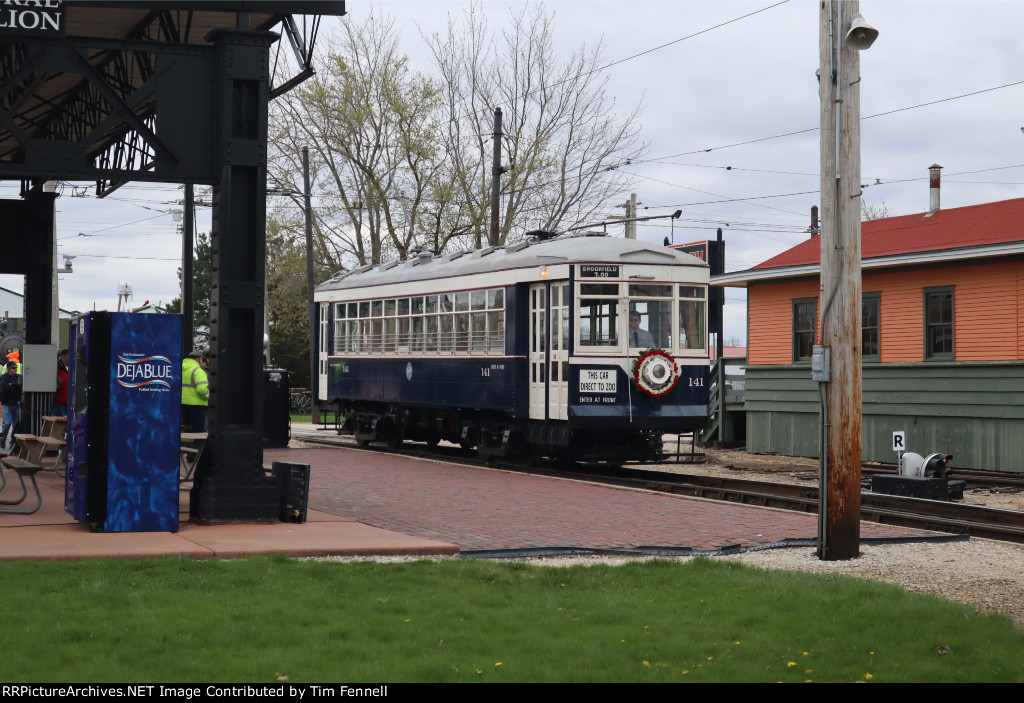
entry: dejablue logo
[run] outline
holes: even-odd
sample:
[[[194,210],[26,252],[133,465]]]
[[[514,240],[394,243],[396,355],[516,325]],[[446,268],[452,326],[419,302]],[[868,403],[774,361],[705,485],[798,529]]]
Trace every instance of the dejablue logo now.
[[[173,371],[173,365],[169,357],[158,355],[145,356],[141,354],[127,353],[116,356],[118,360],[116,374],[117,383],[123,387],[154,391],[168,391],[172,389]]]

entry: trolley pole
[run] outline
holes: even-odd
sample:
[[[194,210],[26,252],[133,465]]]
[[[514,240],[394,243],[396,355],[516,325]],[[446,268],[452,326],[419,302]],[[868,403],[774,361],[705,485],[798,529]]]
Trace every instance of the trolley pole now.
[[[856,33],[850,22],[859,16],[859,0],[827,0],[820,5],[819,44],[821,64],[819,82],[821,126],[820,159],[822,214],[820,300],[821,344],[831,356],[831,368],[824,371],[823,431],[821,505],[819,517],[818,556],[824,560],[845,560],[859,556],[860,499],[860,472],[862,451],[861,246],[860,211],[860,84],[859,49],[867,48],[878,34]]]

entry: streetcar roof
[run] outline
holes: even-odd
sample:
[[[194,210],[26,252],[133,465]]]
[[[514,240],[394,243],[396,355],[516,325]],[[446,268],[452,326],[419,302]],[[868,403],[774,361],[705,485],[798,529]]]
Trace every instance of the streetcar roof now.
[[[473,251],[462,251],[439,256],[426,253],[404,260],[363,267],[338,274],[315,288],[319,292],[460,276],[557,264],[633,264],[673,265],[707,268],[707,264],[696,257],[670,248],[642,241],[609,236],[602,233],[582,233],[541,240],[530,240],[507,246],[489,247]]]

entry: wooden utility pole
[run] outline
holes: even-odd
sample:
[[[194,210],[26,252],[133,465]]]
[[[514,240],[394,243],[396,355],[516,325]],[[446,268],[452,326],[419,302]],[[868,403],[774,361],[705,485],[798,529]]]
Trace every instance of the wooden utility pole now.
[[[490,227],[488,241],[489,246],[497,246],[499,242],[500,177],[507,169],[502,168],[501,163],[502,113],[499,106],[494,112],[493,151],[491,212]]]
[[[859,52],[844,40],[852,18],[859,9],[859,0],[826,0],[820,4],[819,44],[821,64],[819,82],[821,113],[821,275],[820,284],[821,344],[831,356],[830,373],[824,385],[822,466],[819,521],[818,554],[824,560],[853,559],[859,554],[862,371],[861,322],[860,142]]]

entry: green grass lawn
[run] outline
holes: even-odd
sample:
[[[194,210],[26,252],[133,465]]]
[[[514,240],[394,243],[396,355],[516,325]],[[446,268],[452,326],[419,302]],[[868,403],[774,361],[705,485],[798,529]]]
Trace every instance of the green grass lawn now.
[[[0,616],[0,678],[5,682],[95,682],[206,681],[272,682],[281,674],[293,682],[518,682],[541,681],[634,682],[789,682],[1024,681],[1024,634],[1003,617],[980,615],[965,606],[867,581],[758,570],[733,563],[705,559],[562,568],[465,560],[390,564],[298,562],[282,558],[253,558],[239,561],[141,560],[0,563],[3,603]]]

